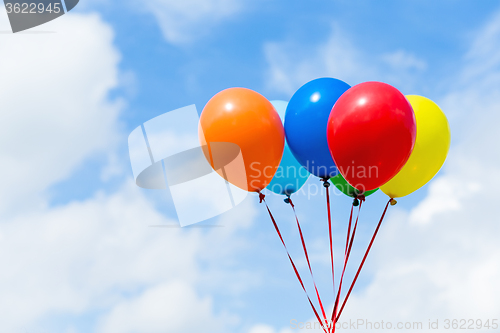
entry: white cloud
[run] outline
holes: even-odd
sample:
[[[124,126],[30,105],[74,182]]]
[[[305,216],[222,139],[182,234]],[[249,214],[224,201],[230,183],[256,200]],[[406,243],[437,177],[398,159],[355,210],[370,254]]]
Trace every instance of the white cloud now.
[[[396,70],[400,71],[409,69],[424,70],[427,68],[427,64],[422,60],[411,54],[403,50],[400,50],[395,52],[386,54],[382,56],[383,61],[387,62],[391,66]]]
[[[268,325],[261,324],[253,326],[250,330],[249,333],[278,333],[274,328]],[[293,331],[290,329],[283,329],[279,331],[279,333],[290,333]]]
[[[462,74],[462,83],[466,85],[471,83],[471,80],[480,77],[483,79],[479,84],[489,84],[499,79],[500,63],[500,49],[496,38],[500,35],[500,12],[496,12],[493,17],[477,34],[468,53],[466,55],[466,59],[469,63],[467,68]]]
[[[222,20],[229,18],[241,10],[243,5],[242,1],[228,0],[186,0],[182,1],[170,0],[153,0],[146,3],[142,1],[137,1],[137,5],[144,6],[155,17],[161,29],[166,40],[175,44],[183,44],[191,42],[195,39],[206,35],[218,23]]]
[[[398,50],[391,53],[376,55],[362,53],[343,31],[335,24],[328,39],[324,42],[317,45],[305,45],[299,41],[293,40],[282,42],[270,42],[264,45],[264,50],[268,64],[265,81],[269,90],[293,94],[300,86],[313,79],[328,76],[340,79],[352,85],[365,81],[376,80],[384,81],[406,89],[416,81],[415,75],[426,70],[426,62],[405,50]]]
[[[0,149],[2,184],[0,199],[3,203],[2,210],[14,210],[27,203],[41,202],[40,193],[56,182],[64,180],[86,159],[113,146],[119,138],[117,120],[121,104],[108,99],[109,92],[117,86],[119,54],[113,45],[113,30],[96,15],[66,15],[45,25],[44,30],[52,33],[35,33],[3,34],[0,49],[1,58],[0,65],[0,122],[4,125],[0,135]],[[4,10],[0,15],[0,26],[8,27],[6,14]]]
[[[163,234],[152,228],[147,228],[144,222],[155,224],[165,223],[163,218],[151,208],[150,204],[135,192],[132,184],[118,194],[111,197],[99,195],[88,201],[30,214],[21,214],[0,226],[1,243],[0,261],[4,267],[10,267],[0,273],[0,286],[3,297],[0,301],[0,308],[4,318],[0,324],[1,330],[14,332],[22,325],[28,326],[52,312],[74,314],[83,313],[93,307],[106,307],[120,300],[120,292],[127,291],[132,294],[143,285],[154,284],[177,275],[180,270],[187,281],[193,281],[195,268],[189,259],[197,248],[196,235],[186,239],[177,228]],[[166,266],[156,264],[160,262]]]
[[[213,332],[220,331],[224,325],[221,318],[214,319],[212,301],[208,298],[200,299],[191,285],[181,281],[174,281],[156,286],[147,290],[136,299],[118,304],[112,311],[103,324],[101,331],[108,333],[126,333],[141,332],[145,333],[162,332],[172,332],[179,333],[183,332],[208,331]]]
[[[113,45],[113,30],[95,14],[85,15],[69,14],[45,25],[41,33],[2,34],[0,61],[0,120],[4,126],[0,136],[2,222],[0,226],[0,320],[0,331],[18,333],[64,326],[68,318],[86,318],[87,324],[101,322],[103,328],[119,332],[125,329],[117,323],[127,320],[138,332],[165,330],[162,311],[180,327],[192,327],[192,318],[187,310],[198,309],[200,318],[214,327],[231,326],[235,319],[212,309],[210,292],[223,284],[228,291],[240,293],[253,284],[254,275],[233,267],[229,275],[210,263],[225,258],[231,261],[245,241],[239,240],[238,232],[251,224],[255,211],[251,202],[243,203],[240,210],[245,216],[237,219],[232,211],[220,217],[224,227],[211,230],[176,228],[177,224],[161,215],[130,180],[113,195],[95,194],[94,198],[57,207],[47,206],[47,190],[53,185],[67,178],[87,159],[105,152],[111,163],[103,169],[102,177],[109,177],[120,171],[113,159],[117,156],[116,142],[126,139],[120,132],[119,115],[121,104],[109,100],[109,92],[118,87],[120,54]],[[75,332],[80,328],[78,323],[69,323],[61,331]],[[0,27],[8,31],[7,17],[1,12]],[[171,224],[174,228],[151,228],[147,226]],[[184,294],[183,307],[179,307],[180,293]],[[201,273],[200,261],[208,268]],[[54,324],[55,318],[64,318],[61,323]],[[183,313],[183,318],[168,316]],[[204,286],[203,294],[195,287]],[[172,297],[165,300],[157,295]]]
[[[274,333],[276,332],[273,327],[266,325],[256,325],[250,329],[249,333]]]
[[[236,295],[254,285],[255,273],[249,273],[232,264],[229,272],[215,263],[226,262],[231,263],[246,244],[239,231],[251,220],[255,209],[251,202],[242,205],[242,210],[223,215],[223,219],[231,219],[229,223],[222,222],[224,227],[204,230],[200,228],[186,229],[176,228],[177,223],[162,216],[131,181],[115,194],[108,196],[99,194],[88,200],[33,213],[20,214],[0,225],[0,265],[5,268],[0,273],[0,311],[2,315],[0,331],[19,332],[26,328],[35,329],[39,321],[50,319],[53,314],[78,316],[89,315],[98,310],[104,314],[91,320],[101,320],[100,329],[105,332],[188,332],[205,327],[221,332],[235,323],[234,314],[218,313],[212,307],[211,292],[223,288]],[[152,228],[147,225],[171,225],[173,228]],[[241,213],[245,213],[243,221],[234,218]]]
[[[463,181],[465,180],[455,177],[449,176],[436,179],[436,180],[429,184],[429,194],[411,213],[409,217],[410,222],[419,223],[428,223],[432,221],[436,215],[443,213],[448,213],[462,210],[464,207],[462,200],[472,195],[481,195],[481,191],[486,191],[486,190],[479,181],[471,180]],[[448,163],[458,162],[460,161],[452,160]],[[435,199],[439,197],[439,201]]]

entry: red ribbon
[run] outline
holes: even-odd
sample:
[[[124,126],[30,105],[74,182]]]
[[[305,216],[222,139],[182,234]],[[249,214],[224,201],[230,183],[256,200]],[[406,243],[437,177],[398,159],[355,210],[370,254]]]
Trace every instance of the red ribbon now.
[[[291,256],[290,255],[285,243],[278,226],[265,200],[265,195],[259,192],[259,198],[261,203],[264,202],[266,206],[268,212],[276,231],[286,251],[289,259],[297,278],[299,281],[301,286],[304,291],[314,313],[318,321],[321,325],[325,333],[329,333],[328,332],[315,307],[308,294],[301,277]]]
[[[368,255],[371,248],[376,237],[382,222],[384,218],[387,211],[389,205],[392,201],[394,199],[390,199],[387,203],[377,226],[367,249],[353,281],[346,296],[344,300],[341,308],[338,314],[335,319],[336,323],[340,317],[348,299],[356,282],[362,268]]]
[[[334,321],[338,307],[340,297],[343,283],[343,279],[348,261],[349,259],[353,243],[357,228],[361,208],[364,200],[360,200],[358,211],[356,219],[352,233],[352,235],[349,242],[350,231],[352,220],[352,216],[354,204],[352,205],[348,229],[346,242],[346,246],[344,258],[344,263],[340,281],[338,290],[335,301],[331,319],[334,324],[336,323],[336,320]]]
[[[344,263],[337,293],[335,294],[333,238],[332,229],[330,201],[328,186],[325,186],[327,203],[328,221],[330,245],[330,254],[332,266],[332,276],[335,300],[334,306],[331,319],[331,327],[327,320],[324,308],[314,277],[305,241],[298,217],[293,202],[288,199],[294,213],[302,245],[317,297],[322,313],[324,319],[322,320],[308,294],[302,279],[291,256],[290,255],[278,226],[265,200],[265,195],[259,192],[260,203],[264,202],[275,229],[285,249],[296,276],[304,292],[318,321],[321,325],[325,333],[335,332],[335,325],[338,321],[348,300],[377,235],[390,203],[394,202],[391,198],[386,205],[384,210],[353,280],[338,313],[337,312],[342,289],[344,275],[350,255],[358,224],[362,204],[365,200],[364,196],[358,197],[359,203],[359,207],[354,225],[351,231],[354,205],[352,205],[349,220],[344,256]],[[325,185],[328,180],[324,179]]]
[[[332,265],[332,274],[333,292],[335,296],[335,280],[334,265],[334,261],[333,240],[332,230],[331,213],[330,203],[329,190],[329,186],[325,186],[326,192],[327,207],[328,219],[329,235],[330,245],[331,267]],[[325,185],[328,181],[329,180],[325,179],[324,179]],[[333,326],[332,330],[334,331],[334,323]]]
[[[327,325],[328,329],[329,331],[330,329],[328,325],[328,324],[326,315],[322,301],[320,297],[314,277],[307,250],[306,244],[303,235],[302,231],[297,215],[294,204],[293,203],[291,199],[289,197],[289,203],[291,206],[295,216],[299,233],[304,252],[308,266],[314,286],[318,301],[321,309],[325,324]]]

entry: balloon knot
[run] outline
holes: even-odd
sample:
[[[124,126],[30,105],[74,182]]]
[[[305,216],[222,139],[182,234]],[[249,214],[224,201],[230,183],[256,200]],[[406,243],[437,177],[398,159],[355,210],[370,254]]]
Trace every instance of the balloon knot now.
[[[397,203],[397,201],[395,199],[391,198],[390,202],[391,206],[395,206]]]
[[[323,181],[323,186],[326,188],[330,187],[330,182],[329,184],[328,178],[322,178],[321,181]]]
[[[358,205],[359,207],[360,202],[365,202],[366,199],[364,195],[362,194],[360,194],[355,196],[353,202],[353,206],[357,207]]]
[[[290,197],[289,199],[288,197],[284,199],[284,202],[288,204],[290,204]]]
[[[264,200],[265,198],[265,195],[263,193],[259,192],[259,199],[261,204]]]

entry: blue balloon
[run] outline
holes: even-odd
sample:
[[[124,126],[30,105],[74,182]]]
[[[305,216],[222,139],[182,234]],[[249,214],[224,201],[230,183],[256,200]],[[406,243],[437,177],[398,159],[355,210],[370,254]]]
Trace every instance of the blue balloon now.
[[[282,159],[278,168],[272,180],[266,188],[275,193],[289,196],[300,189],[308,179],[310,174],[306,169],[304,169],[291,152],[286,141]],[[284,101],[271,101],[283,122],[285,117],[285,113],[288,103]]]
[[[348,84],[340,80],[332,78],[320,78],[309,82],[304,85],[295,92],[290,101],[287,108],[284,126],[287,141],[291,151],[299,163],[311,173],[320,178],[328,179],[338,174],[338,172],[330,152],[327,140],[327,126],[330,113],[334,105],[338,99],[344,92],[350,88]]]

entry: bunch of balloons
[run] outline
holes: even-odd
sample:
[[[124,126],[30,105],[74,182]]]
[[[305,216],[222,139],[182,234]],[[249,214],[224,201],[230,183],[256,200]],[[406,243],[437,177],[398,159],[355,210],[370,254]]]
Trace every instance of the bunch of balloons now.
[[[420,188],[433,178],[445,161],[450,143],[450,131],[446,116],[436,104],[427,98],[413,95],[405,96],[394,87],[380,82],[365,82],[352,87],[340,80],[332,78],[321,78],[306,83],[293,95],[289,103],[282,101],[269,101],[257,92],[244,88],[229,88],[215,95],[207,104],[201,114],[199,132],[202,145],[207,146],[206,157],[210,161],[210,142],[230,142],[239,146],[244,160],[246,181],[235,181],[235,185],[252,192],[259,192],[266,187],[273,192],[289,196],[300,189],[310,174],[324,180],[330,179],[337,188],[347,195],[354,197],[371,194],[379,188],[391,198],[406,196]]]
[[[301,188],[311,174],[321,180],[326,189],[332,270],[332,280],[334,274],[331,223],[328,188],[331,182],[343,193],[354,198],[353,206],[360,206],[366,197],[379,189],[390,197],[357,273],[342,306],[338,312],[342,281],[336,294],[332,322],[328,322],[316,285],[316,291],[323,320],[308,296],[309,301],[325,332],[335,331],[335,325],[363,265],[389,204],[396,204],[395,198],[403,197],[419,189],[434,177],[445,161],[450,145],[450,130],[445,114],[434,102],[424,97],[413,95],[405,96],[393,86],[379,82],[365,82],[351,87],[343,81],[332,78],[319,78],[305,84],[295,92],[288,103],[284,101],[269,101],[257,92],[243,88],[231,88],[218,93],[207,103],[200,117],[199,134],[206,158],[211,164],[226,180],[247,191],[259,193],[261,202],[265,200],[261,191],[266,188],[273,192],[286,196],[285,202],[290,203],[295,212],[290,196]],[[234,153],[217,151],[217,157],[211,145],[221,142],[229,142],[238,146],[246,169],[225,171],[215,167],[215,159],[229,163]],[[358,219],[352,224],[352,207],[346,242],[344,270],[350,253]],[[297,224],[311,275],[312,271],[298,219]],[[271,219],[285,248],[277,223],[267,207]],[[288,256],[304,290],[299,274],[292,259]]]

